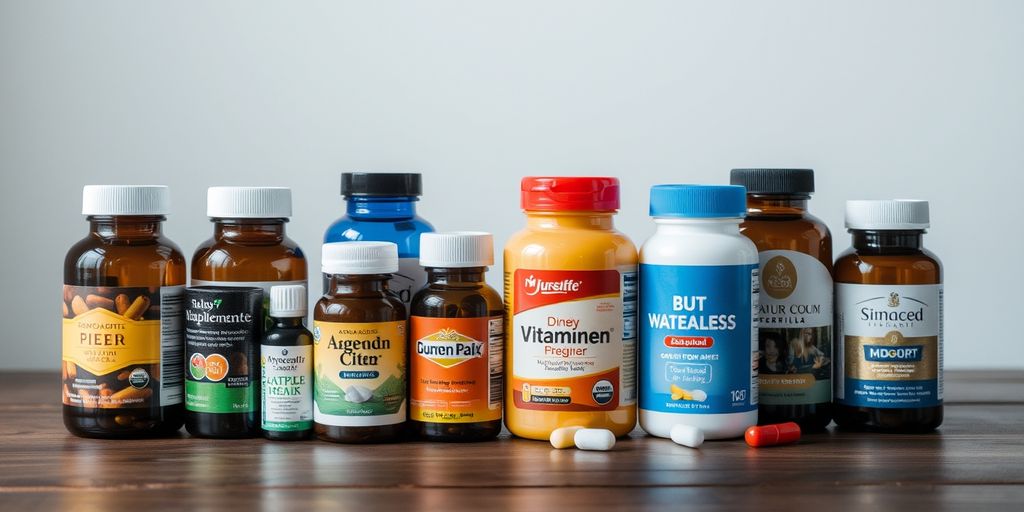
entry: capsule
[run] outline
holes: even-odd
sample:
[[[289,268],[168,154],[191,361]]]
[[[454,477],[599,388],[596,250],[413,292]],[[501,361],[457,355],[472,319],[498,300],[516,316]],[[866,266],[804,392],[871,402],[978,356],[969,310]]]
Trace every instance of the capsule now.
[[[614,447],[616,440],[614,433],[606,429],[599,429],[584,428],[577,430],[574,434],[574,443],[578,449],[583,450],[606,451],[610,450]]]
[[[798,424],[794,422],[787,422],[776,424],[757,426],[753,426],[747,429],[744,436],[748,446],[755,447],[774,446],[795,443],[801,438],[801,430]]]
[[[563,427],[553,430],[549,439],[552,446],[557,449],[569,448],[575,446],[575,433],[584,427],[576,426],[570,426],[568,427]]]

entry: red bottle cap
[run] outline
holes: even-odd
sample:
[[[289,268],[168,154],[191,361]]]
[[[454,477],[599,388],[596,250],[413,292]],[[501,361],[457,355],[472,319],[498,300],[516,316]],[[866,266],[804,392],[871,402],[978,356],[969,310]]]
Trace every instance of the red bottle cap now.
[[[778,424],[759,426],[753,426],[747,429],[744,437],[748,445],[756,447],[782,445],[793,443],[799,440],[801,436],[801,430],[798,424],[794,422],[787,422]]]
[[[611,177],[525,177],[521,183],[521,207],[528,211],[581,211],[614,212],[620,208],[619,189],[619,179]]]

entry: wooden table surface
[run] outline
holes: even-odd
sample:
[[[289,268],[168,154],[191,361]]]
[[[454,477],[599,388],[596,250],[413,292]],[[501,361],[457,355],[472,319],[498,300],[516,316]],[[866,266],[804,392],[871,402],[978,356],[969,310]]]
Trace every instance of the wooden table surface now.
[[[609,452],[554,450],[545,443],[502,437],[497,441],[473,444],[415,443],[357,446],[321,442],[277,443],[257,439],[229,441],[181,438],[129,441],[78,439],[63,429],[56,373],[0,373],[0,500],[0,510],[79,510],[116,511],[161,510],[361,510],[376,508],[400,510],[513,509],[520,510],[677,509],[692,506],[708,509],[787,511],[903,508],[910,512],[950,508],[1024,510],[1024,372],[947,372],[946,383],[946,421],[937,433],[925,435],[885,435],[831,431],[806,437],[797,445],[753,450],[740,441],[709,442],[696,451],[636,432]]]

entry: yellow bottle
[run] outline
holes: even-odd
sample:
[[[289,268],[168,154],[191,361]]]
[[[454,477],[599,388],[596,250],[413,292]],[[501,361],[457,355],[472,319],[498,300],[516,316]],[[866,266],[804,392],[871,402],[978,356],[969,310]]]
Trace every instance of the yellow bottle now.
[[[628,434],[636,425],[636,346],[637,250],[631,241],[613,228],[613,216],[619,207],[619,181],[614,178],[578,177],[529,177],[522,180],[521,201],[527,216],[527,227],[510,238],[504,252],[506,321],[506,376],[505,425],[516,436],[547,441],[554,428],[573,426],[610,429],[617,437]]]

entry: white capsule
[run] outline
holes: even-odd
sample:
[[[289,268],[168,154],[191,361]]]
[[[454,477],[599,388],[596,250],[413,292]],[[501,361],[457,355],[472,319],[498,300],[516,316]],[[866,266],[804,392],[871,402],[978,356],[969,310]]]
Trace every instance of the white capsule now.
[[[693,400],[698,402],[702,402],[706,401],[707,397],[707,393],[704,391],[699,389],[695,389],[691,394]]]
[[[687,447],[696,448],[703,444],[705,437],[703,431],[695,426],[684,424],[676,424],[671,428],[670,435],[673,442]]]
[[[351,403],[362,403],[371,399],[373,394],[371,390],[361,385],[350,385],[345,391],[345,400]]]
[[[615,436],[610,430],[604,429],[599,429],[581,428],[574,433],[574,442],[577,448],[583,450],[589,450],[606,451],[614,447],[616,441]]]
[[[563,427],[553,430],[549,439],[552,446],[557,449],[562,449],[574,446],[575,442],[574,437],[576,432],[584,427],[576,426],[570,426],[568,427]]]

